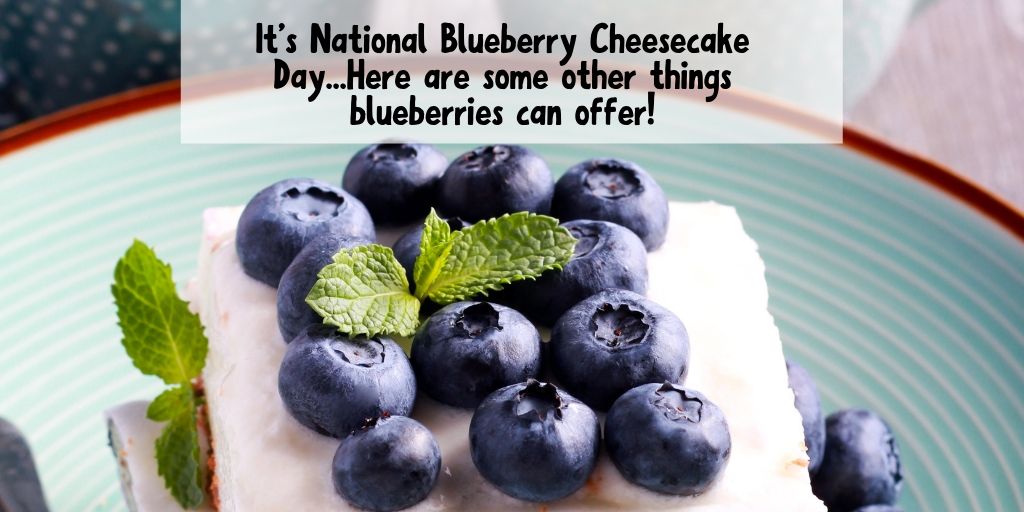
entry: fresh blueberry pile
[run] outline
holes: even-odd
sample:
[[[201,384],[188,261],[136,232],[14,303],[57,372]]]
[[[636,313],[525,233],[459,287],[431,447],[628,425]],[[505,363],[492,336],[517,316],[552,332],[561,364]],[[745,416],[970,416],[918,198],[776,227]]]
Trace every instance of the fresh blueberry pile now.
[[[376,144],[357,152],[346,168],[341,188],[313,179],[286,179],[262,190],[246,206],[238,226],[236,249],[246,274],[277,289],[278,325],[288,346],[279,371],[278,386],[283,405],[297,421],[320,434],[342,439],[333,461],[332,476],[336,491],[353,505],[370,510],[399,510],[423,501],[435,486],[442,460],[438,444],[428,429],[409,417],[418,398],[473,411],[468,436],[473,463],[484,478],[507,495],[532,502],[548,502],[569,496],[585,485],[604,450],[626,481],[658,493],[691,497],[709,490],[728,463],[732,441],[726,416],[706,394],[684,386],[689,366],[689,336],[680,318],[644,296],[648,285],[647,252],[663,245],[669,220],[667,198],[652,177],[635,163],[614,159],[593,159],[572,167],[556,184],[544,159],[524,147],[508,145],[479,147],[448,162],[440,152],[425,144]],[[390,337],[351,336],[325,325],[305,300],[319,273],[338,251],[373,242],[377,225],[402,225],[421,220],[432,206],[441,212],[454,232],[473,222],[519,211],[557,215],[577,242],[573,256],[561,271],[548,272],[536,280],[517,282],[492,295],[432,308],[412,339],[411,359]],[[902,479],[897,446],[885,422],[867,411],[841,411],[824,420],[816,387],[805,369],[787,362],[796,408],[802,414],[814,491],[833,511],[884,510],[895,503]],[[393,253],[410,278],[424,231],[421,221],[396,242]],[[544,343],[536,326],[552,327],[550,341]]]

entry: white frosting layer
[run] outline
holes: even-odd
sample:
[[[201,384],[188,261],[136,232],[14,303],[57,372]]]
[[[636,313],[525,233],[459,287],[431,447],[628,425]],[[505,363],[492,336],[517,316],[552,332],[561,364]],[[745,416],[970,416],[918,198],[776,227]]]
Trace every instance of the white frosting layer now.
[[[767,309],[768,292],[755,242],[746,235],[734,209],[711,203],[672,203],[670,231],[665,246],[649,256],[650,298],[678,314],[690,333],[691,359],[686,386],[702,391],[724,411],[730,426],[733,450],[727,467],[712,489],[695,499],[658,495],[627,483],[604,455],[587,486],[569,498],[546,506],[546,510],[583,510],[601,507],[637,510],[762,511],[825,511],[825,507],[810,492],[800,416],[793,406],[779,334]],[[277,369],[286,346],[277,329],[275,290],[244,275],[234,250],[234,228],[240,208],[207,210],[198,278],[190,285],[189,296],[200,313],[211,343],[204,375],[212,426],[222,511],[349,510],[349,505],[334,492],[330,476],[331,460],[340,441],[316,434],[300,425],[285,411],[277,392]],[[467,431],[471,412],[453,409],[420,397],[413,415],[433,432],[441,446],[443,471],[431,496],[411,510],[536,510],[539,506],[511,499],[486,483],[475,470],[469,456]]]

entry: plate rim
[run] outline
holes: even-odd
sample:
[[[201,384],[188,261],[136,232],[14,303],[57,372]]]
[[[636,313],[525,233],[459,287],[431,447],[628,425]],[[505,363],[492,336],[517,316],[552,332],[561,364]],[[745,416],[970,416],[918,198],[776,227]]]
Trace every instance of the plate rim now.
[[[843,142],[840,146],[884,164],[888,168],[913,178],[955,199],[1005,230],[1024,245],[1024,211],[971,179],[947,166],[912,151],[897,147],[865,129],[844,123],[842,127]],[[28,121],[0,131],[0,158],[4,157],[61,136],[102,123],[181,103],[181,81],[177,79],[158,83],[102,97]],[[823,120],[797,110],[773,105],[763,99],[752,96],[746,101],[771,108],[751,112],[770,117],[769,113],[779,109],[786,115],[774,120],[802,127],[820,125]]]

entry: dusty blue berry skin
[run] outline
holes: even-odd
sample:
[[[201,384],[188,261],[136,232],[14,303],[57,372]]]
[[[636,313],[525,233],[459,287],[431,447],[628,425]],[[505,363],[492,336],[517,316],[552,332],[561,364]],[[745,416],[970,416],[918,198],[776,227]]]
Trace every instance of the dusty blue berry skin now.
[[[620,397],[609,410],[605,423],[605,440],[610,457],[624,478],[633,483],[653,491],[672,495],[693,496],[703,493],[714,483],[725,467],[731,452],[731,437],[726,419],[721,410],[701,393],[670,383],[653,383],[636,387]]]
[[[437,205],[443,215],[459,217],[471,222],[500,216],[506,213],[525,211],[543,214],[549,213],[554,189],[554,181],[547,165],[542,158],[525,147],[512,145],[494,145],[479,147],[460,156],[451,162],[440,182]]]
[[[394,511],[410,507],[424,500],[435,486],[441,467],[441,454],[438,444],[428,429],[417,421],[403,416],[389,416],[366,422],[365,426],[344,439],[335,454],[332,465],[332,476],[336,491],[346,500],[357,507],[373,511]]]
[[[550,384],[528,381],[503,388],[488,396],[475,411],[469,428],[471,457],[480,474],[501,491],[515,498],[535,502],[548,502],[566,497],[582,487],[596,465],[600,447],[600,426],[596,414],[584,404]]]
[[[585,299],[568,310],[556,323],[551,333],[550,352],[552,367],[557,380],[572,394],[594,409],[602,411],[607,410],[617,398],[627,391],[641,384],[684,381],[688,369],[689,349],[688,334],[682,322],[669,310],[638,294],[623,290],[605,290]]]
[[[420,222],[417,226],[405,233],[397,240],[393,246],[393,252],[396,258],[406,271],[407,278],[410,284],[410,289],[415,292],[415,286],[413,276],[413,272],[415,261],[420,253],[420,245],[424,229],[424,223]],[[446,221],[453,232],[469,226],[470,224],[457,217],[446,219]]]
[[[808,472],[813,476],[820,466],[825,446],[825,422],[821,407],[819,394],[816,386],[809,372],[797,363],[787,360],[786,364],[789,378],[789,386],[793,390],[795,398],[795,407],[801,415],[807,452],[809,459]]]
[[[341,250],[371,243],[371,240],[329,234],[315,239],[302,249],[285,271],[280,280],[277,292],[277,312],[279,329],[285,342],[289,342],[309,325],[322,324],[322,318],[304,301],[318,278],[318,274],[324,267],[333,262],[332,257]]]
[[[889,427],[880,416],[870,411],[859,409],[847,409],[830,414],[826,420],[826,441],[824,454],[820,467],[812,479],[812,490],[825,504],[831,512],[849,512],[868,505],[892,505],[896,503],[903,478],[898,446]]]
[[[412,343],[412,364],[422,391],[439,402],[456,407],[474,408],[494,390],[537,377],[541,367],[541,340],[539,332],[522,314],[506,306],[485,302],[466,301],[448,305],[429,317],[418,330]]]
[[[13,424],[0,417],[0,510],[7,511],[43,512],[49,511],[29,444],[19,430]]]
[[[414,405],[416,386],[414,373],[402,349],[390,338],[350,338],[325,325],[314,325],[308,327],[289,344],[280,367],[278,389],[285,406],[294,418],[307,427],[321,434],[342,438],[361,427],[368,418],[374,418],[385,414],[408,415]]]
[[[411,143],[385,143],[370,145],[357,152],[348,163],[343,176],[342,187],[363,202],[376,223],[384,225],[401,225],[425,216],[434,200],[438,183],[448,164],[448,159],[431,145]]]
[[[668,202],[663,190],[647,172],[635,163],[613,158],[601,158],[584,161],[570,168],[557,182],[552,205],[552,214],[563,221],[582,219],[604,220],[624,226],[636,233],[643,241],[647,250],[655,250],[663,244],[666,236],[669,219]]]
[[[321,236],[332,235],[375,240],[375,229],[369,213],[360,201],[338,187],[313,179],[301,178],[280,181],[262,190],[249,201],[240,217],[236,237],[236,249],[244,271],[252,278],[276,288],[286,268],[306,245]]]
[[[540,325],[551,326],[572,306],[598,292],[608,289],[623,289],[645,295],[648,283],[647,252],[641,240],[633,232],[619,225],[603,221],[578,220],[562,223],[577,240],[573,257],[563,269],[546,272],[536,280],[526,280],[507,285],[506,289],[496,294],[494,300],[505,303],[519,310]]]

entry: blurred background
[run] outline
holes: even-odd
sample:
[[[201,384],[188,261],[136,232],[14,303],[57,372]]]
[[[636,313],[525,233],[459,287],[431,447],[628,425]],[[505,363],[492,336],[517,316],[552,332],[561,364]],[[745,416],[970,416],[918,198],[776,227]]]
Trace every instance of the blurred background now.
[[[1024,21],[1024,0],[845,0],[845,99],[847,124],[873,133],[895,145],[938,161],[978,182],[1020,207],[1024,206],[1024,115]],[[0,130],[102,96],[179,77],[180,72],[179,37],[179,2],[205,3],[201,0],[0,0]]]

